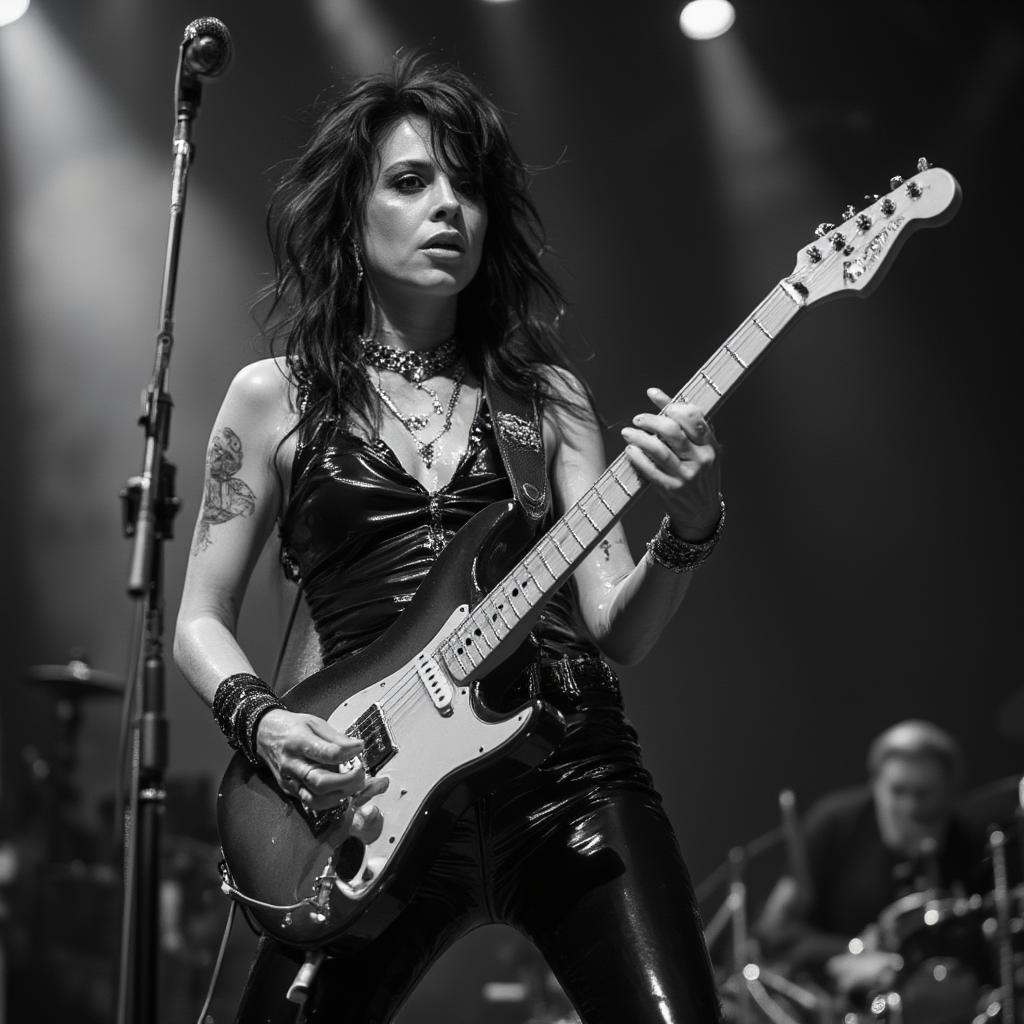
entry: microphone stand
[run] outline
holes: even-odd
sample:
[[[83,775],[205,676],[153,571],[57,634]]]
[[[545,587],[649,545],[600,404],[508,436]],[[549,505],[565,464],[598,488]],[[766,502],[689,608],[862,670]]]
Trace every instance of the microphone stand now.
[[[126,699],[134,701],[138,714],[133,730],[131,796],[124,813],[124,892],[117,1024],[150,1024],[157,1020],[160,858],[165,798],[164,778],[167,762],[168,726],[164,703],[165,693],[163,570],[164,564],[162,542],[172,537],[173,521],[181,503],[174,493],[175,468],[166,458],[173,404],[167,386],[173,335],[173,309],[189,167],[193,156],[191,129],[201,101],[200,78],[184,69],[184,41],[178,57],[170,216],[153,375],[139,420],[145,435],[142,473],[129,479],[121,494],[124,532],[133,542],[127,591],[131,599],[142,602],[140,655]]]

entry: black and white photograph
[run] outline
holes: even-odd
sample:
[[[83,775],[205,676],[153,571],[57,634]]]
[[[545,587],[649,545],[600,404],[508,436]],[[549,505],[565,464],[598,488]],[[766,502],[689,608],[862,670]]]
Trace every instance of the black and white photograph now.
[[[1020,310],[1024,200],[1017,141],[1024,118],[1024,7],[1014,2],[743,0],[303,0],[295,4],[0,0],[0,471],[9,486],[0,506],[0,1024],[1024,1024],[1024,673],[1021,669]]]

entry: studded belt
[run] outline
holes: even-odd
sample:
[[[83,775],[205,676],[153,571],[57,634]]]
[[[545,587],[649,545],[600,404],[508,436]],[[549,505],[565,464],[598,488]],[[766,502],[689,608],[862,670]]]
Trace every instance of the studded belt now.
[[[609,665],[598,657],[587,655],[536,661],[528,667],[518,681],[516,688],[525,699],[543,699],[563,710],[571,709],[583,695],[601,692],[617,696],[621,695],[618,676]]]

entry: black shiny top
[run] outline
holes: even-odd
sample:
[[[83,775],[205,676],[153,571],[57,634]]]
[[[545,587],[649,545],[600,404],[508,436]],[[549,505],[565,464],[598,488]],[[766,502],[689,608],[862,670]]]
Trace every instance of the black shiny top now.
[[[407,472],[384,440],[368,441],[337,424],[326,424],[306,443],[300,443],[293,465],[291,493],[279,526],[285,570],[301,581],[326,664],[367,646],[399,616],[453,534],[475,514],[493,502],[510,499],[513,493],[497,446],[487,405],[482,402],[473,423],[468,448],[450,483],[432,493]],[[545,658],[596,653],[596,647],[584,637],[578,618],[575,585],[571,582],[550,599],[533,633]]]

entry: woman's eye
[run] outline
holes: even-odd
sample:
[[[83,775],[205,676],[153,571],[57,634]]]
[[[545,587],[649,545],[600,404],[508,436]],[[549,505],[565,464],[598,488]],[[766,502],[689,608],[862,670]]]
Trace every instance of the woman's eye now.
[[[463,195],[469,197],[475,197],[479,196],[481,192],[481,188],[478,182],[474,179],[463,179],[458,182],[456,186],[459,192]]]
[[[418,175],[412,174],[404,174],[394,180],[393,187],[400,192],[414,192],[424,187],[424,183]]]

